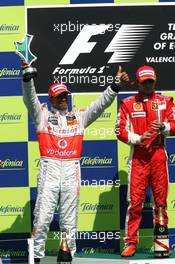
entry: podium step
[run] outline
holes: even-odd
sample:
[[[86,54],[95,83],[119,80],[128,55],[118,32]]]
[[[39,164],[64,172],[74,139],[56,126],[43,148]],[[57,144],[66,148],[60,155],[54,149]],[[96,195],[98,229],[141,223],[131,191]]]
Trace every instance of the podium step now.
[[[149,256],[146,256],[145,253],[142,257],[142,254],[137,254],[137,257],[125,258],[120,257],[120,255],[115,255],[114,253],[112,257],[111,254],[108,259],[108,254],[103,254],[102,253],[103,257],[93,257],[95,256],[89,257],[91,256],[87,257],[75,257],[72,263],[73,264],[87,264],[96,263],[105,264],[109,263],[114,264],[112,263],[125,264],[169,264],[175,264],[175,255],[171,256],[170,258],[160,259],[155,259]],[[56,264],[56,256],[47,256],[41,260],[41,264]]]
[[[74,264],[87,264],[96,263],[105,264],[110,263],[108,264],[112,263],[110,264],[116,263],[125,264],[129,264],[128,260],[120,259],[116,260],[118,259],[103,259],[99,258],[101,259],[91,258],[74,258],[73,262],[71,263]],[[56,264],[56,257],[46,257],[42,260],[41,260],[40,264]]]
[[[88,264],[95,263],[106,264],[110,263],[108,264],[112,263],[110,264],[116,263],[125,264],[129,264],[129,261],[124,259],[123,260],[121,259],[102,259],[86,258],[75,258],[73,263],[71,264]]]

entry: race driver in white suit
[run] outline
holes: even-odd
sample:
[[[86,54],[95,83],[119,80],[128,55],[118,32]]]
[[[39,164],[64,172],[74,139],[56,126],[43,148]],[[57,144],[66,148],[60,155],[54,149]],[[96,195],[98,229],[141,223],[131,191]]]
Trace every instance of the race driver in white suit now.
[[[34,68],[30,67],[27,62],[23,62],[23,96],[24,102],[35,125],[39,144],[40,154],[40,169],[38,183],[38,193],[34,213],[34,226],[33,230],[34,244],[34,251],[35,263],[40,262],[40,259],[44,257],[45,253],[45,243],[50,224],[53,218],[56,206],[59,204],[59,208],[60,230],[66,230],[68,245],[73,256],[76,250],[75,236],[77,231],[77,218],[79,197],[80,181],[80,158],[82,147],[83,134],[85,129],[100,116],[107,107],[111,105],[121,87],[127,83],[129,79],[127,74],[123,71],[120,66],[115,78],[115,82],[108,86],[106,90],[99,96],[97,100],[84,110],[77,110],[74,112],[68,112],[68,96],[70,92],[64,84],[58,83],[51,85],[48,92],[50,101],[52,106],[50,111],[46,104],[41,104],[36,94],[33,77]]]

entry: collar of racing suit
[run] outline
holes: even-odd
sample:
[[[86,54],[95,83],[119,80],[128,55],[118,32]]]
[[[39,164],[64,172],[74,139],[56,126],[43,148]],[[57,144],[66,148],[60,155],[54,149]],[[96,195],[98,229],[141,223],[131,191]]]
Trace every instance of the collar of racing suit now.
[[[139,101],[143,102],[147,99],[154,99],[156,95],[155,91],[149,96],[145,96],[140,92],[138,92],[137,96],[136,94],[136,99]]]
[[[68,113],[68,109],[64,110],[59,110],[55,108],[52,106],[51,107],[51,112],[54,113],[59,113],[61,115],[66,115]]]

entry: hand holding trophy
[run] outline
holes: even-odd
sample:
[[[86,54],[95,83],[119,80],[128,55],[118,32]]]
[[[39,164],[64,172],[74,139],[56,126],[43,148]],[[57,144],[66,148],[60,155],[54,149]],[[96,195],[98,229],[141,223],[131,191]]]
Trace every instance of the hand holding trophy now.
[[[27,61],[24,61],[22,65],[22,70],[23,68],[22,72],[23,76],[23,81],[26,82],[30,81],[31,79],[36,77],[37,75],[37,69],[31,66],[28,66],[30,65],[25,62]]]
[[[15,42],[16,52],[16,53],[19,57],[22,62],[22,67],[23,81],[26,82],[30,81],[31,79],[36,77],[37,75],[37,69],[31,66],[32,62],[36,60],[37,59],[32,53],[30,50],[30,44],[33,37],[32,35],[27,34],[22,42]]]

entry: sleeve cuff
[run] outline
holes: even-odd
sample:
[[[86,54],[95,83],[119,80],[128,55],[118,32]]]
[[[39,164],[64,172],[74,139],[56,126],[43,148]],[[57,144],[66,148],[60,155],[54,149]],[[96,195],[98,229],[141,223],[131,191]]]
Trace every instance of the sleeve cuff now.
[[[115,83],[112,83],[110,86],[113,91],[117,93],[118,93],[121,87],[120,88],[119,84]]]

